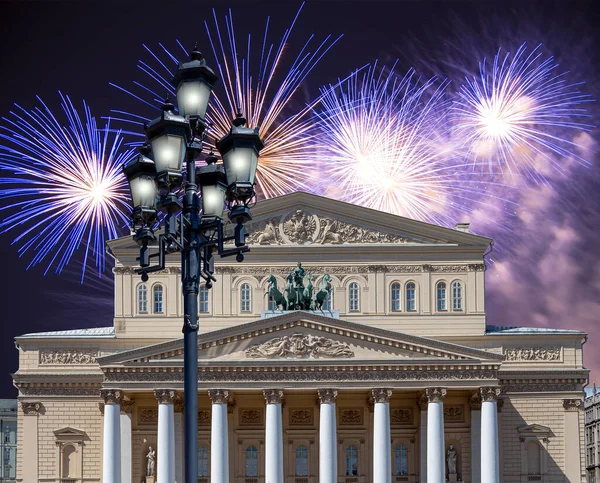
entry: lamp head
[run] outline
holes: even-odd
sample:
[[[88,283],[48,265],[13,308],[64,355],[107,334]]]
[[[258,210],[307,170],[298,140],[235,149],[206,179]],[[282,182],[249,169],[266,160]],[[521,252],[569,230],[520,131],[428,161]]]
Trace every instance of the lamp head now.
[[[150,149],[147,143],[141,147],[137,156],[126,162],[123,166],[123,172],[127,179],[129,185],[133,210],[133,218],[134,224],[144,226],[152,223],[156,216],[156,207],[158,191],[155,179],[156,173],[154,161],[147,156],[150,154]]]

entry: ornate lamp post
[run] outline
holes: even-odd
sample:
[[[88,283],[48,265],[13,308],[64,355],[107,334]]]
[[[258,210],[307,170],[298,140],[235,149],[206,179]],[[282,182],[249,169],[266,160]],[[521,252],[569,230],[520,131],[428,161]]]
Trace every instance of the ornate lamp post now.
[[[206,159],[207,166],[196,170],[195,162],[200,154],[206,129],[205,116],[211,92],[217,77],[209,67],[199,51],[194,48],[189,61],[180,64],[173,78],[177,93],[178,115],[174,105],[166,100],[160,116],[146,127],[147,143],[141,148],[138,156],[124,165],[123,169],[129,183],[133,207],[132,219],[135,230],[134,240],[139,244],[140,251],[138,272],[146,282],[149,273],[164,269],[168,253],[181,252],[182,289],[184,298],[184,365],[185,483],[197,483],[197,464],[198,330],[198,295],[201,278],[209,289],[214,280],[214,253],[222,257],[235,255],[238,262],[243,261],[244,255],[249,249],[246,245],[244,223],[251,219],[249,204],[254,195],[254,179],[259,153],[263,146],[257,130],[245,127],[245,120],[240,113],[234,121],[230,132],[216,143],[223,160],[223,165],[217,164],[218,158],[211,152]],[[229,209],[229,219],[236,225],[233,237],[224,237],[224,210],[226,203]],[[157,213],[160,209],[166,216],[157,224]],[[225,249],[226,241],[234,241],[234,247]],[[176,194],[183,187],[183,203]],[[186,160],[185,181],[182,166]],[[161,233],[155,236],[156,228],[162,228]],[[157,263],[151,265],[152,258],[158,258]]]

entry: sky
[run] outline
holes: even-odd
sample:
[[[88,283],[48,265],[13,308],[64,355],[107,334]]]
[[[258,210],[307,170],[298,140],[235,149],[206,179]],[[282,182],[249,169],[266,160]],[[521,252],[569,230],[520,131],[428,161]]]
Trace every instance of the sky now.
[[[84,2],[40,1],[0,2],[0,49],[0,116],[6,117],[15,103],[29,109],[35,106],[39,95],[54,112],[60,112],[59,91],[70,96],[76,106],[84,98],[97,118],[109,115],[111,109],[143,113],[139,103],[108,83],[129,86],[136,80],[144,80],[136,64],[140,58],[149,58],[142,45],[157,49],[160,42],[174,51],[177,39],[187,47],[197,42],[211,64],[203,20],[211,20],[213,6],[221,19],[231,7],[238,37],[250,32],[259,39],[268,15],[275,38],[288,26],[302,2],[260,1],[181,2],[88,0]],[[562,72],[568,71],[571,82],[584,82],[579,89],[596,100],[600,95],[598,32],[600,16],[592,1],[399,1],[325,1],[309,0],[300,14],[290,41],[301,42],[311,34],[343,36],[304,81],[295,101],[299,106],[317,94],[320,88],[350,74],[354,69],[375,61],[390,63],[397,59],[400,73],[412,67],[425,77],[435,73],[459,82],[463,69],[473,71],[484,56],[493,56],[499,48],[514,49],[526,40],[531,45],[543,44],[543,53],[555,56]],[[472,231],[495,239],[486,277],[488,324],[580,329],[590,335],[584,350],[584,365],[592,370],[590,382],[596,381],[599,373],[600,255],[597,248],[600,222],[600,171],[597,147],[598,129],[569,132],[576,154],[589,161],[584,165],[564,158],[562,174],[547,170],[545,184],[512,187],[509,214],[504,202],[477,208],[496,223],[473,221]],[[16,397],[10,374],[18,369],[14,336],[30,332],[112,325],[112,292],[110,271],[100,279],[89,276],[80,284],[80,255],[60,274],[43,275],[43,265],[26,270],[30,257],[19,258],[11,233],[0,234],[0,252],[3,256],[2,316],[0,346],[0,398]],[[597,101],[587,105],[590,125],[599,125]],[[0,207],[9,201],[0,199]]]

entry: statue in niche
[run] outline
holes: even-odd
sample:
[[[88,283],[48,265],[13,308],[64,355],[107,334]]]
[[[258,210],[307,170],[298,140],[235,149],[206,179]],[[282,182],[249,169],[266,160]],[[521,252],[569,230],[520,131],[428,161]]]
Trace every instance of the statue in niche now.
[[[457,452],[453,444],[450,444],[446,455],[448,470],[448,475],[457,475]]]
[[[147,463],[146,472],[146,476],[153,477],[155,476],[155,467],[156,453],[150,445],[149,447],[149,451],[147,455],[146,454]]]

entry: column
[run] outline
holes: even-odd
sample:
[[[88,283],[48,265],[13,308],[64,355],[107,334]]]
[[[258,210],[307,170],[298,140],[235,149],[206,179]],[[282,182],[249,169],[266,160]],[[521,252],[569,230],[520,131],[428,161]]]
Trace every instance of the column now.
[[[219,389],[208,390],[208,394],[212,402],[211,435],[211,483],[229,483],[228,431],[228,425],[227,421],[228,415],[227,405],[230,391]]]
[[[277,389],[265,389],[263,392],[267,405],[266,409],[265,466],[265,483],[283,483],[283,459],[282,426],[282,410],[283,390]]]
[[[424,392],[419,395],[417,402],[420,409],[419,441],[419,483],[427,483],[427,414],[428,398]]]
[[[120,407],[121,408],[120,421],[121,458],[121,483],[132,483],[132,457],[133,453],[132,448],[132,424],[131,415],[134,403],[134,400],[126,400],[122,399]]]
[[[337,390],[333,389],[319,389],[318,394],[320,405],[319,449],[319,483],[337,483],[337,453],[336,418],[336,404]]]
[[[104,423],[103,446],[103,483],[121,483],[121,467],[120,463],[121,459],[120,430],[120,404],[122,397],[122,391],[113,389],[102,389],[99,394],[104,400]]]
[[[158,409],[158,437],[157,446],[156,481],[162,483],[171,482],[175,481],[175,443],[174,420],[174,406],[176,395],[176,391],[172,389],[158,389],[153,392],[159,404]]]
[[[566,481],[579,481],[581,472],[581,457],[579,452],[580,444],[580,431],[583,414],[581,411],[585,408],[582,399],[563,399],[563,405],[565,412],[564,428],[565,434],[564,438],[565,446],[565,471]]]
[[[174,417],[175,439],[175,483],[183,483],[184,454],[183,449],[184,432],[183,417],[183,399],[179,394],[176,398],[174,406]]]
[[[482,402],[481,411],[481,483],[499,483],[499,450],[498,431],[497,402],[500,392],[500,388],[494,387],[486,387],[480,389],[480,393]]]
[[[471,395],[469,400],[471,419],[471,428],[470,432],[471,442],[471,479],[473,483],[481,483],[481,397],[478,390]]]
[[[374,403],[374,419],[373,442],[373,483],[391,483],[392,466],[391,457],[391,440],[389,399],[392,393],[392,389],[374,389],[371,391]]]
[[[427,418],[427,483],[445,483],[445,453],[443,401],[447,391],[443,388],[429,388],[425,390],[428,399]]]
[[[38,472],[38,418],[43,405],[39,402],[25,402],[21,401],[21,407],[23,414],[23,441],[19,441],[24,453],[17,456],[21,461],[19,464],[24,482],[37,482],[39,477]]]

